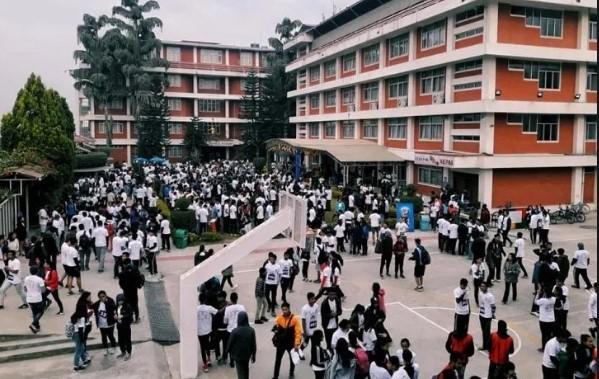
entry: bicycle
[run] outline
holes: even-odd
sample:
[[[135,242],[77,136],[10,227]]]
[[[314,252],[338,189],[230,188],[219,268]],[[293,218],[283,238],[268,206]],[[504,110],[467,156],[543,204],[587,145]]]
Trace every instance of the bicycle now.
[[[590,213],[590,207],[586,203],[580,202],[579,203],[573,204],[571,205],[571,209],[577,210],[586,215]]]

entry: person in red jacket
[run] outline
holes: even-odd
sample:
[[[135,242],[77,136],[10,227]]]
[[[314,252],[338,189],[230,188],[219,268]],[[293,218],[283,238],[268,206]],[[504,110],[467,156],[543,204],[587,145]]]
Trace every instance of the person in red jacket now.
[[[462,328],[449,333],[445,346],[447,352],[451,355],[455,355],[461,357],[460,365],[455,369],[459,379],[463,379],[465,375],[466,366],[468,362],[468,358],[474,355],[475,351],[474,347],[473,338],[466,330]]]
[[[55,263],[51,262],[44,262],[44,280],[47,291],[45,294],[44,304],[45,302],[45,309],[47,309],[52,302],[47,297],[48,294],[51,294],[54,299],[59,307],[59,311],[56,315],[60,315],[64,314],[63,309],[63,305],[60,299],[58,289],[59,278],[58,274],[56,270]]]
[[[489,361],[490,361],[487,379],[499,379],[501,378],[500,374],[504,371],[504,367],[509,363],[509,355],[514,353],[514,343],[512,337],[508,335],[507,323],[503,320],[498,320],[498,330],[491,334],[491,343],[489,353]]]
[[[455,353],[450,353],[450,361],[436,377],[436,379],[455,379],[464,378],[458,375],[464,365],[464,357],[460,355]]]

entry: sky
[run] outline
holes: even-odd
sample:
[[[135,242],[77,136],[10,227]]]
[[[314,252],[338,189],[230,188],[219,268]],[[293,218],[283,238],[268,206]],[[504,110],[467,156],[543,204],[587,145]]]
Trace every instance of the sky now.
[[[74,68],[73,52],[77,47],[76,28],[85,13],[95,16],[110,13],[112,8],[120,0],[20,0],[4,3],[0,15],[0,92],[0,115],[11,111],[18,92],[32,72],[40,75],[47,87],[53,88],[66,98],[75,116],[77,95],[67,70]],[[245,46],[255,43],[266,45],[269,37],[273,36],[276,23],[284,17],[300,20],[306,24],[315,24],[332,15],[334,9],[341,10],[357,0],[159,0],[161,9],[150,14],[161,18],[164,25],[163,30],[158,32],[159,38],[167,40],[193,40]]]

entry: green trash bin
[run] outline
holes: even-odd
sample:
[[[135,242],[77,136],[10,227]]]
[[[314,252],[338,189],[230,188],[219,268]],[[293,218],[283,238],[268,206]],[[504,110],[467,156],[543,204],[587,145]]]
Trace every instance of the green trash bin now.
[[[174,240],[174,244],[177,248],[182,249],[187,247],[188,243],[188,233],[186,230],[182,229],[176,229],[175,231]]]

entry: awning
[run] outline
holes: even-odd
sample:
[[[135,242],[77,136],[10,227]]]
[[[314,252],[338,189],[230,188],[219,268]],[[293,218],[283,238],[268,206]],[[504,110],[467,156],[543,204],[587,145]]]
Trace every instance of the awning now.
[[[53,169],[37,165],[26,165],[18,167],[11,167],[7,168],[2,172],[0,174],[0,179],[17,180],[28,180],[32,181],[41,180],[47,175],[54,172]]]
[[[207,146],[216,147],[230,147],[242,145],[244,143],[240,140],[236,139],[207,139],[206,144]]]
[[[267,146],[268,150],[292,152],[294,149],[298,149],[321,152],[329,155],[341,164],[358,162],[363,163],[369,163],[402,162],[404,160],[377,143],[361,139],[274,139],[268,141]]]

